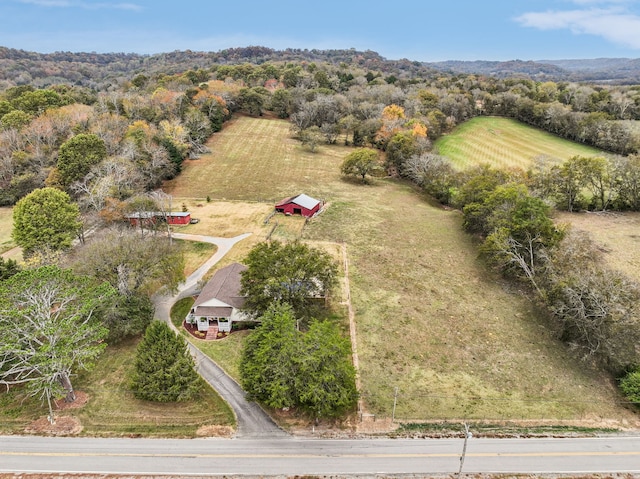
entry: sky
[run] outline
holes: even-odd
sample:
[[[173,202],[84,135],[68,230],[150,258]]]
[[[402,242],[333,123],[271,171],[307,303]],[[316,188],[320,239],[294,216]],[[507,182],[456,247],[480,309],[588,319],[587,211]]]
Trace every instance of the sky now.
[[[640,0],[384,0],[273,0],[269,1],[241,0],[0,0],[0,46],[44,53],[59,51],[86,52],[119,52],[149,54],[180,50],[217,51],[227,48],[259,45],[274,48],[372,50],[391,60],[403,59],[431,62],[449,60],[524,60],[640,57]]]

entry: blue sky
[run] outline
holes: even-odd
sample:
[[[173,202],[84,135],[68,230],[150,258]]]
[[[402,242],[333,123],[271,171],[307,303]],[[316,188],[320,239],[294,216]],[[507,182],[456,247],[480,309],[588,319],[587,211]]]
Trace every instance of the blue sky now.
[[[160,53],[177,50],[216,51],[226,48],[259,45],[277,49],[292,48],[324,49],[347,48],[376,51],[388,59],[405,58],[422,61],[460,60],[523,60],[616,57],[640,58],[640,0],[384,0],[263,1],[247,0],[0,0],[0,16],[3,26],[0,32],[0,46],[43,52],[63,51]]]

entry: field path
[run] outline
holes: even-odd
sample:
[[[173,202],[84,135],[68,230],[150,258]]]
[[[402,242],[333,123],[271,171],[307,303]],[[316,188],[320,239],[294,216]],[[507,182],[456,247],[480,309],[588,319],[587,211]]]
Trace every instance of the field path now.
[[[21,250],[22,249],[18,246],[15,247],[1,254],[0,253],[0,257],[4,258],[5,259],[11,259],[20,254]]]
[[[196,360],[196,368],[198,372],[220,395],[232,408],[235,414],[238,426],[235,437],[287,437],[286,433],[276,425],[268,415],[254,402],[247,401],[245,392],[231,377],[210,358],[189,342],[189,347]],[[215,254],[187,278],[176,294],[159,294],[152,297],[156,310],[155,314],[158,319],[166,322],[177,332],[170,318],[170,309],[178,299],[192,295],[196,292],[198,283],[207,271],[229,252],[236,243],[248,237],[250,232],[230,238],[174,233],[173,238],[185,240],[205,242],[215,244],[218,248]]]

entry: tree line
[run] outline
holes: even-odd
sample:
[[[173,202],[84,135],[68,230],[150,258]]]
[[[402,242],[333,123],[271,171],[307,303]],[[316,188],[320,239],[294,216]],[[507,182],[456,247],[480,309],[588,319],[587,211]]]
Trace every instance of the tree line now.
[[[44,186],[61,186],[92,211],[103,209],[107,198],[124,199],[154,187],[178,173],[185,158],[196,158],[206,150],[205,142],[236,112],[257,116],[271,114],[291,120],[293,133],[310,148],[340,141],[350,145],[371,147],[383,151],[395,167],[412,156],[432,152],[433,141],[459,124],[477,115],[499,115],[514,118],[568,139],[595,146],[610,153],[624,156],[638,152],[640,135],[633,122],[640,117],[640,92],[636,86],[584,84],[437,72],[406,61],[386,62],[371,52],[339,51],[314,55],[322,61],[270,60],[253,63],[246,60],[271,58],[272,52],[259,50],[224,51],[214,55],[200,54],[197,68],[174,72],[168,67],[163,71],[141,67],[107,85],[80,86],[63,82],[40,88],[30,84],[8,85],[0,93],[0,204],[13,204],[34,189]],[[92,144],[96,154],[81,160],[78,153]],[[76,135],[85,135],[63,148]],[[179,51],[165,57],[180,57]]]

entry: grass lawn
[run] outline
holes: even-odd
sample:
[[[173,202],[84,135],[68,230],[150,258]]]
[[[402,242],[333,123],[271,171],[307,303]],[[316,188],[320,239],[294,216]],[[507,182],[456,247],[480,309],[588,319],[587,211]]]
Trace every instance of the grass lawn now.
[[[74,382],[75,389],[88,395],[88,402],[80,408],[61,411],[59,415],[74,415],[83,426],[82,434],[106,436],[137,435],[169,437],[193,437],[203,435],[213,435],[228,434],[234,425],[234,417],[229,407],[208,385],[204,384],[200,397],[193,401],[174,403],[159,403],[137,400],[129,389],[128,380],[133,368],[137,341],[129,341],[119,345],[108,347],[94,369],[90,373],[84,372]],[[30,399],[23,402],[14,394],[0,393],[0,402],[2,414],[0,418],[0,430],[4,433],[21,433],[30,421],[47,414],[46,404]]]
[[[476,117],[459,125],[453,132],[436,140],[435,149],[442,155],[450,159],[456,169],[463,169],[476,165],[486,163],[498,168],[516,168],[527,170],[535,158],[542,155],[564,161],[575,155],[588,156],[597,156],[603,154],[598,150],[578,143],[572,142],[514,120],[501,117]]]
[[[6,207],[0,207],[0,254],[5,252],[11,249],[16,246],[11,236],[12,231],[13,227],[12,208]]]
[[[183,249],[185,257],[185,277],[187,277],[199,267],[216,252],[217,246],[210,243],[199,242],[183,240],[174,240],[178,244],[180,244]]]
[[[448,419],[589,420],[595,423],[605,419],[636,421],[638,417],[617,404],[621,399],[613,382],[606,375],[573,358],[567,347],[554,338],[549,327],[526,298],[490,274],[478,260],[476,247],[471,238],[462,231],[460,214],[430,203],[410,186],[396,181],[377,179],[367,186],[341,179],[338,167],[349,150],[343,147],[323,147],[314,155],[303,151],[288,137],[288,124],[282,121],[239,117],[211,141],[212,154],[188,164],[183,175],[172,183],[174,196],[203,204],[201,224],[189,226],[202,234],[254,232],[253,236],[239,244],[224,261],[240,260],[251,245],[264,239],[271,227],[263,223],[273,205],[263,200],[280,198],[302,192],[327,200],[327,210],[302,228],[301,237],[318,245],[346,244],[350,265],[351,297],[355,310],[363,397],[368,411],[389,417],[392,413],[394,390],[398,387],[397,419]],[[235,375],[233,363],[240,349],[228,340],[207,343],[208,353]],[[286,225],[282,238],[299,234],[290,232],[296,225]],[[230,211],[233,222],[222,216],[221,211]],[[207,194],[214,201],[202,203]]]

